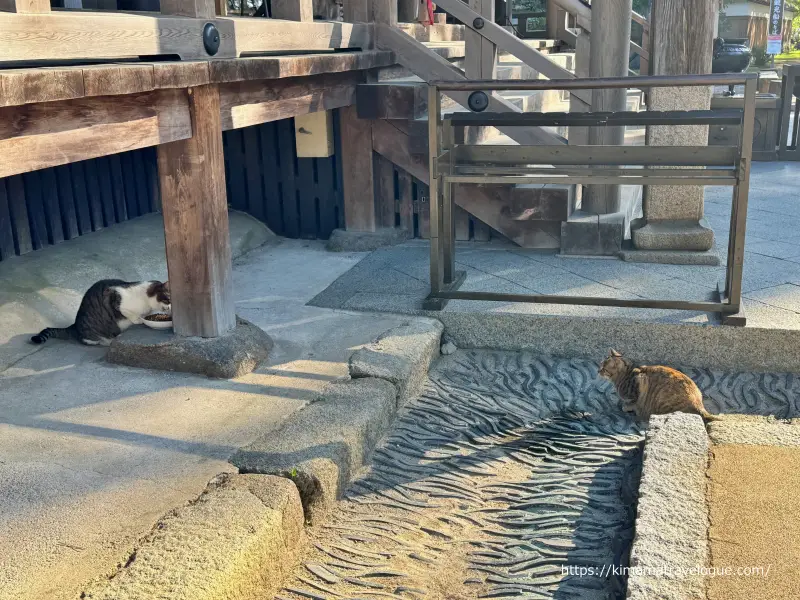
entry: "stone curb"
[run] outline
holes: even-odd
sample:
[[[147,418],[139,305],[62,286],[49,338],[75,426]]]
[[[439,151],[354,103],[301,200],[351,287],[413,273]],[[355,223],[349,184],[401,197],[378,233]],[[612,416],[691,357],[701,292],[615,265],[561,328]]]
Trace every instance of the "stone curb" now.
[[[270,597],[279,590],[286,569],[290,568],[304,538],[303,511],[296,487],[285,478],[263,475],[239,475],[223,474],[212,480],[199,498],[186,506],[173,510],[159,521],[152,530],[138,545],[127,564],[110,577],[90,583],[80,597],[93,600],[137,600],[163,598],[174,600],[248,600],[255,597]]]
[[[443,326],[439,320],[421,318],[394,328],[384,333],[374,342],[354,352],[349,361],[349,372],[353,379],[367,377],[379,378],[391,382],[397,389],[398,407],[403,406],[408,399],[417,395],[422,391],[431,363],[439,355]]]
[[[333,231],[326,245],[327,251],[338,252],[370,252],[382,247],[396,245],[408,240],[410,235],[406,229],[386,228],[381,228],[373,232],[350,231],[339,229]]]
[[[646,436],[634,539],[631,552],[627,600],[651,600],[655,598],[674,600],[705,599],[705,581],[698,568],[707,566],[709,557],[708,538],[708,514],[706,500],[708,455],[710,444],[703,420],[697,415],[676,413],[669,415],[652,417]]]

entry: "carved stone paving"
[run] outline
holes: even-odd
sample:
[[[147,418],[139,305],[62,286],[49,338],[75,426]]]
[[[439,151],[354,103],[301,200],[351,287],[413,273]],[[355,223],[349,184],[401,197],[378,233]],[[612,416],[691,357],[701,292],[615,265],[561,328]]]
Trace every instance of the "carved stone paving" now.
[[[624,599],[625,579],[609,567],[628,564],[641,462],[642,430],[622,411],[612,386],[597,378],[597,365],[589,361],[556,359],[518,352],[461,351],[438,362],[423,393],[404,408],[384,443],[376,450],[371,469],[353,483],[324,526],[310,529],[311,549],[278,599],[415,599],[456,600],[482,598]],[[712,412],[771,414],[783,418],[799,415],[800,379],[788,374],[722,373],[699,369],[685,369],[704,391],[706,407]],[[593,576],[564,573],[564,566],[596,568]]]
[[[312,549],[278,598],[426,599],[527,598],[624,599],[625,578],[607,570],[613,565],[627,565],[632,535],[641,460],[642,435],[639,427],[622,412],[612,388],[597,379],[597,366],[590,362],[547,359],[523,353],[479,351],[458,353],[438,362],[421,397],[406,405],[387,438],[375,453],[371,470],[353,483],[324,526],[309,529]],[[597,567],[598,575],[581,577],[563,572],[564,566]]]

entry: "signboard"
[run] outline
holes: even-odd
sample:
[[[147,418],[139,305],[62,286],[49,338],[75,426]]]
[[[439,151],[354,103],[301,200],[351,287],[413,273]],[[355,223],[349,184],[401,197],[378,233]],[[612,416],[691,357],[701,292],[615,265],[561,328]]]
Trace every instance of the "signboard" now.
[[[784,12],[784,0],[771,0],[768,28],[768,33],[767,54],[773,55],[780,54],[782,50],[781,44]]]
[[[779,33],[778,35],[768,35],[767,45],[766,52],[769,55],[776,55],[781,54],[782,50],[782,37]]]

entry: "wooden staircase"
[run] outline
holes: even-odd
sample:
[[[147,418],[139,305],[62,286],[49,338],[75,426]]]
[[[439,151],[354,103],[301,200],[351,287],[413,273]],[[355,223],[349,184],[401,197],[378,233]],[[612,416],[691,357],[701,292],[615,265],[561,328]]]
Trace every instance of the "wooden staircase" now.
[[[407,72],[397,72],[395,78],[359,85],[357,89],[358,118],[373,120],[373,148],[375,152],[424,184],[429,182],[428,164],[427,81],[435,79],[463,79],[464,42],[457,39],[422,42],[411,37],[415,30],[402,27],[398,29],[381,28],[377,35],[379,47],[392,50]],[[560,248],[561,226],[578,206],[579,193],[574,185],[518,186],[470,186],[457,186],[453,196],[457,206],[518,245],[529,248]],[[511,143],[564,144],[567,132],[536,128],[499,130],[491,127],[465,128],[463,142],[471,144]],[[564,111],[569,109],[569,97],[562,92],[499,93],[492,110],[525,111]],[[501,79],[534,79],[544,77],[529,65],[506,52],[499,52],[495,77]],[[557,54],[553,40],[528,40],[527,45],[533,50],[552,57],[555,66],[566,71],[574,69],[574,53]],[[443,105],[444,111],[464,110],[467,95],[457,96]],[[445,33],[432,30],[433,37],[455,37],[451,26]]]

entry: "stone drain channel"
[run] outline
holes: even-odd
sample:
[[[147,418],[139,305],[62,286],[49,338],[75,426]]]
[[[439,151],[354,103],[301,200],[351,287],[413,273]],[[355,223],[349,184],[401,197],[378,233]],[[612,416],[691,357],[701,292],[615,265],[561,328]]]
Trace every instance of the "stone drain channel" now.
[[[626,593],[626,580],[609,567],[627,565],[634,532],[636,497],[641,470],[643,435],[638,425],[622,412],[612,389],[597,379],[597,366],[590,361],[549,359],[529,354],[493,351],[466,351],[441,359],[430,373],[422,395],[408,403],[373,456],[372,466],[353,482],[323,525],[309,529],[309,550],[277,596],[277,600],[361,599],[407,599],[539,598],[622,599]],[[595,567],[595,576],[579,576],[564,567]]]

